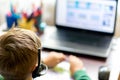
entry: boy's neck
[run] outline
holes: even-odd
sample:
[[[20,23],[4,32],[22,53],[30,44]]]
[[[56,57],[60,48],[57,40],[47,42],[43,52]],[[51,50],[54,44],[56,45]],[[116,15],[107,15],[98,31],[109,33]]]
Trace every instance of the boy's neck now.
[[[33,80],[32,75],[32,74],[28,76],[26,80]]]

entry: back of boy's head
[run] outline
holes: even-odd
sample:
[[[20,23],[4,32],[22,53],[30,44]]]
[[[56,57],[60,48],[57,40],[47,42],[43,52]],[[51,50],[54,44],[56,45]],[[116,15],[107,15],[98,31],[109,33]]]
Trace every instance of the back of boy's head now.
[[[37,63],[38,55],[38,48],[42,47],[41,46],[41,44],[39,38],[34,32],[28,30],[17,28],[13,28],[6,33],[1,36],[0,37],[0,74],[2,74],[4,78],[11,80],[15,80],[13,79],[19,80],[17,79],[22,80],[22,78],[24,78],[28,75],[30,75],[27,73],[32,73],[31,68]]]

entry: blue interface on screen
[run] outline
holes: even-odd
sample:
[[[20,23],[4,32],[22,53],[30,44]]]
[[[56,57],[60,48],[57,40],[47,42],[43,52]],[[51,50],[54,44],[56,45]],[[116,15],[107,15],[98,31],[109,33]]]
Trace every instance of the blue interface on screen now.
[[[82,29],[90,30],[95,31],[102,32],[113,33],[114,29],[115,19],[116,5],[117,5],[115,0],[57,0],[58,2],[57,1],[56,17],[56,23],[57,25],[61,25],[63,26],[75,28]]]

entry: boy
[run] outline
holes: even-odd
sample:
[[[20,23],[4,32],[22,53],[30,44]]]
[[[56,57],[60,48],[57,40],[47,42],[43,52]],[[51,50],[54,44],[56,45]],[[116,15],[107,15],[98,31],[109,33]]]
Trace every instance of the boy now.
[[[41,44],[39,38],[35,33],[29,30],[22,29],[18,28],[13,28],[6,33],[1,36],[0,37],[0,73],[3,77],[3,79],[1,80],[32,80],[32,73],[38,65],[38,49],[41,48]],[[86,75],[85,71],[82,70],[83,66],[83,64],[81,60],[74,56],[69,56],[70,66],[71,64],[70,69],[71,73],[75,79],[76,80],[90,80],[90,78]],[[60,53],[59,54],[55,52],[51,52],[48,56],[47,58],[43,59],[43,63],[44,63],[49,67],[53,67],[62,61],[66,59],[66,56],[64,54]]]

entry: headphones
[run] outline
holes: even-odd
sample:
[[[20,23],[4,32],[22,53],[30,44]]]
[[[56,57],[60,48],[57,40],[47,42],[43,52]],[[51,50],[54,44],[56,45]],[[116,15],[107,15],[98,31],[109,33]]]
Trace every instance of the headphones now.
[[[46,74],[46,73],[48,69],[48,68],[45,64],[41,63],[41,49],[39,47],[38,52],[38,65],[35,69],[32,74],[32,77],[35,78],[43,75]]]

